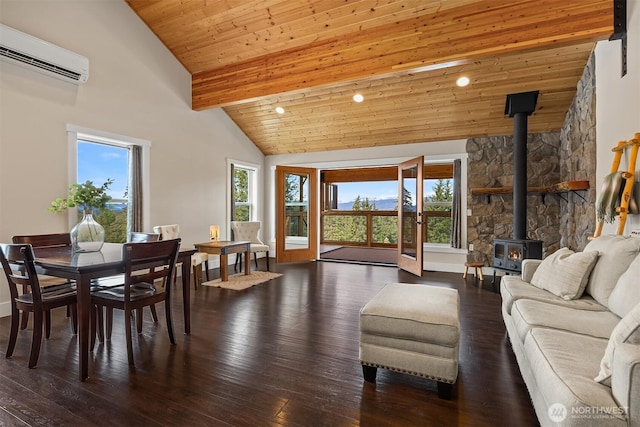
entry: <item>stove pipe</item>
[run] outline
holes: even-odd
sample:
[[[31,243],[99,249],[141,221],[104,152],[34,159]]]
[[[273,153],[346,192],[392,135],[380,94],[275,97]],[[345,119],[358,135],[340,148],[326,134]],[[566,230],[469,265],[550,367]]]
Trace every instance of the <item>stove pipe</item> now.
[[[514,134],[513,138],[514,146],[514,168],[513,191],[513,239],[520,240],[525,240],[527,235],[526,227],[527,219],[527,136],[528,132],[527,128],[528,116],[534,112],[539,91],[527,92],[507,95],[505,110],[505,114],[514,118]]]

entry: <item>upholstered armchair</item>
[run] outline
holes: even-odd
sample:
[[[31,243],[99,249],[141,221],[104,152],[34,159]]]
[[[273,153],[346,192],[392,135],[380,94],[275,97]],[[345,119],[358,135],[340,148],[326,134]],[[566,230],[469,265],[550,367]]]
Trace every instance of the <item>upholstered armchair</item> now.
[[[191,260],[194,278],[194,287],[197,291],[198,279],[201,275],[202,265],[203,263],[205,267],[205,276],[208,282],[209,278],[208,253],[197,252],[192,255]],[[180,228],[178,224],[154,226],[152,231],[160,235],[160,240],[169,240],[179,238]],[[200,270],[200,274],[198,274],[198,270]]]
[[[233,239],[237,241],[250,241],[250,252],[254,254],[256,268],[258,267],[257,260],[257,252],[266,252],[266,258],[267,270],[269,270],[269,246],[263,243],[258,236],[261,225],[260,221],[232,221],[231,226],[233,233]],[[236,259],[236,267],[240,257],[242,256],[240,254]],[[240,263],[240,268],[242,268],[242,263]]]

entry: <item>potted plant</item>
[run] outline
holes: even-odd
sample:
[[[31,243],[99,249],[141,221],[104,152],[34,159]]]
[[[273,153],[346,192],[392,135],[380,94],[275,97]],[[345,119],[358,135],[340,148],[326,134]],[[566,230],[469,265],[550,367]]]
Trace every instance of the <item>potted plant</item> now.
[[[52,201],[48,210],[55,213],[65,211],[69,208],[75,207],[83,210],[83,219],[71,229],[71,239],[74,251],[83,252],[91,252],[100,251],[103,245],[105,233],[104,229],[93,217],[93,211],[99,209],[107,209],[107,202],[112,198],[106,193],[113,181],[109,179],[99,187],[95,186],[91,180],[81,184],[76,183],[69,185],[68,198],[58,198]]]

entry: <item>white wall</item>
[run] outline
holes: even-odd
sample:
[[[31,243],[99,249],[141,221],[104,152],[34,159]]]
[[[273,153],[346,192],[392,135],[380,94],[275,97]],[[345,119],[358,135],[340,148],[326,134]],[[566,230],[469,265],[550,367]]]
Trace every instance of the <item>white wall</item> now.
[[[393,165],[418,156],[425,156],[425,162],[448,160],[463,158],[462,182],[466,182],[466,140],[453,140],[448,141],[368,148],[357,150],[341,150],[325,152],[305,153],[267,156],[265,160],[264,176],[265,188],[265,236],[268,240],[272,250],[275,254],[275,165],[297,166],[324,169],[388,165]],[[459,250],[447,249],[436,249],[426,246],[423,266],[425,270],[463,272],[466,257],[466,249]],[[462,194],[463,212],[466,213],[466,194]],[[462,229],[466,231],[466,215],[463,215]],[[466,248],[466,232],[463,236],[463,248]],[[463,193],[467,185],[463,185]]]
[[[611,151],[618,141],[631,139],[640,130],[640,1],[627,1],[627,27],[628,35],[627,58],[627,75],[621,78],[621,41],[604,41],[597,44],[595,52],[596,66],[596,129],[597,163],[596,182],[601,183],[604,177],[609,174],[614,155]],[[640,230],[640,215],[629,215],[626,222],[624,234],[628,235],[632,230]],[[618,220],[612,224],[605,224],[602,234],[616,234]],[[627,148],[619,170],[628,170],[629,150]],[[640,185],[640,158],[636,165],[636,185]],[[600,195],[600,188],[596,188],[596,194]]]
[[[220,108],[196,113],[191,110],[191,76],[124,2],[117,0],[95,1],[13,1],[1,0],[0,5],[0,22],[85,56],[90,59],[90,77],[86,84],[77,86],[0,61],[0,242],[8,242],[14,234],[64,232],[69,230],[67,215],[46,212],[50,201],[66,194],[68,162],[66,125],[70,124],[151,141],[151,223],[147,226],[179,222],[184,245],[208,240],[209,224],[225,224],[228,220],[225,200],[227,196],[226,157],[263,166],[264,156]],[[0,316],[8,313],[8,295],[5,283],[0,281]]]

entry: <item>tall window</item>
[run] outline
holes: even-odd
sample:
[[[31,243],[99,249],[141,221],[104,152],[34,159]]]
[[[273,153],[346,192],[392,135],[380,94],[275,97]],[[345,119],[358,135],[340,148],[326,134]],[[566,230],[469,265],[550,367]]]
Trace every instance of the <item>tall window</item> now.
[[[256,189],[257,181],[257,167],[233,163],[231,165],[232,182],[231,195],[232,193],[231,220],[236,221],[252,221],[257,219],[257,193]]]
[[[425,231],[424,236],[425,242],[440,244],[450,244],[451,239],[453,188],[453,178],[441,179],[424,179],[424,215],[427,221],[424,221]]]
[[[125,242],[130,231],[145,231],[144,225],[149,223],[149,201],[146,195],[149,191],[149,156],[151,143],[145,140],[84,128],[73,125],[67,125],[69,149],[71,158],[76,158],[76,162],[70,165],[69,183],[91,181],[95,186],[99,187],[109,180],[113,181],[108,191],[111,200],[106,208],[94,213],[94,217],[105,229],[105,241],[118,243]],[[70,225],[77,223],[83,212],[79,210],[77,218],[70,212]]]
[[[127,220],[128,216],[128,203],[129,149],[117,146],[93,142],[87,140],[79,139],[77,143],[77,183],[83,183],[89,180],[98,187],[109,180],[113,181],[107,193],[112,197],[106,208],[93,213],[94,217],[105,229],[105,242],[121,243],[126,242],[128,226]],[[83,215],[79,209],[78,214],[79,220]]]

